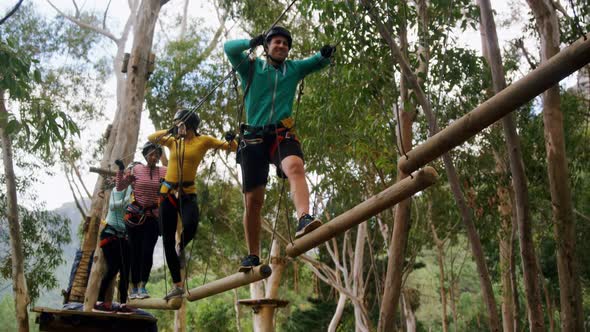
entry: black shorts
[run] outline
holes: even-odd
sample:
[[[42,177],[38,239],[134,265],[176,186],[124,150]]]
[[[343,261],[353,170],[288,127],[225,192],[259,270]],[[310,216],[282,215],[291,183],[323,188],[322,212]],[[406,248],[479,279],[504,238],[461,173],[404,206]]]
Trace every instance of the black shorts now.
[[[257,135],[249,134],[244,135],[243,140],[240,145],[237,152],[237,161],[241,165],[242,173],[243,192],[251,192],[255,187],[267,185],[268,180],[269,168],[269,164],[274,164],[276,168],[278,177],[286,178],[280,167],[280,162],[285,158],[292,155],[300,157],[303,161],[303,153],[298,139],[294,135],[284,134]]]

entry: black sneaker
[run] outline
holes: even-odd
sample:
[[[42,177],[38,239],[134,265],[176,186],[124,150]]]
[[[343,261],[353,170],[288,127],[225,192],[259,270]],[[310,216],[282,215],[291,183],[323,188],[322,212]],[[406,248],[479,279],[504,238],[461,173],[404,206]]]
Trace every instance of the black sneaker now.
[[[111,303],[99,302],[97,302],[94,306],[92,310],[94,312],[110,313],[114,313],[115,311],[115,307],[114,309]]]
[[[251,270],[253,268],[260,265],[260,260],[258,256],[254,255],[248,255],[242,260],[241,265],[238,271],[241,272],[247,272]]]
[[[306,234],[311,232],[321,226],[322,224],[320,220],[308,214],[304,214],[299,220],[298,225],[295,236],[296,239]]]
[[[136,313],[137,310],[136,309],[125,304],[122,304],[117,308],[116,313],[119,314],[132,314]]]

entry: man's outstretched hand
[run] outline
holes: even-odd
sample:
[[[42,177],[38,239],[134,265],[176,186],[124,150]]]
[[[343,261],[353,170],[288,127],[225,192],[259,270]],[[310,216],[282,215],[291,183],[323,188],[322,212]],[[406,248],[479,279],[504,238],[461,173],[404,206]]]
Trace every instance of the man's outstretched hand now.
[[[336,46],[328,45],[324,45],[320,50],[321,55],[325,58],[329,58],[333,56],[336,51]]]

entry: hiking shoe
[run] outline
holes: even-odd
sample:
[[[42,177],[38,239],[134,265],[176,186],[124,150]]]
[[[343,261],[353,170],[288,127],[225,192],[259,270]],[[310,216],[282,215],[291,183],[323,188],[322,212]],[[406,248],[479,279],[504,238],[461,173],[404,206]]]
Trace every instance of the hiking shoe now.
[[[112,313],[116,311],[115,310],[112,305],[111,303],[100,302],[96,302],[92,310],[94,312]]]
[[[254,255],[248,255],[242,260],[241,265],[238,271],[241,272],[247,272],[251,270],[253,268],[260,265],[260,260],[258,256]]]
[[[136,309],[125,304],[122,304],[117,308],[116,313],[119,314],[131,314],[136,313]]]
[[[311,232],[321,226],[321,224],[322,224],[320,220],[308,214],[304,214],[299,220],[298,227],[297,226],[295,237],[296,239],[302,236]]]
[[[136,299],[140,298],[139,295],[140,295],[138,289],[139,288],[132,288],[131,292],[128,297],[130,298],[128,299]]]
[[[180,287],[176,286],[172,288],[164,298],[165,300],[169,300],[173,298],[178,298],[183,297],[184,293],[184,289]]]
[[[146,288],[142,287],[140,287],[138,292],[137,295],[137,299],[143,299],[150,298],[150,296]]]

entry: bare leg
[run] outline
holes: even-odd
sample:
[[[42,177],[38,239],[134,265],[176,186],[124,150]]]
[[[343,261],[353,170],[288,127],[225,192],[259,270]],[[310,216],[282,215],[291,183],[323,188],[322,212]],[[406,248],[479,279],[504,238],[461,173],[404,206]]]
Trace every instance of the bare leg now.
[[[283,171],[288,178],[290,186],[291,195],[297,212],[297,218],[299,218],[303,215],[309,213],[309,195],[310,197],[308,186],[305,177],[305,173],[303,160],[297,156],[292,155],[283,159],[281,163],[281,167]]]
[[[245,193],[245,210],[243,218],[244,231],[250,255],[260,256],[260,243],[261,221],[261,211],[264,202],[265,186],[258,186],[251,191]]]

